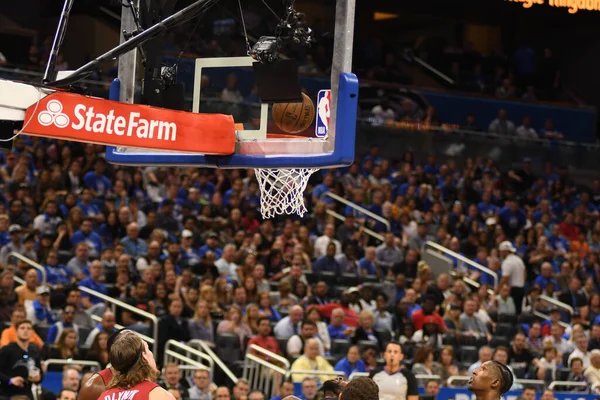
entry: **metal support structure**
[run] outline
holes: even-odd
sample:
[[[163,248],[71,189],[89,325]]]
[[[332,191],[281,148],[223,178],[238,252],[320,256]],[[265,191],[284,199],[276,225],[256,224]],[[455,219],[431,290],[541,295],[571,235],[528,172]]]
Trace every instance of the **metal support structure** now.
[[[329,135],[336,135],[336,121],[338,101],[337,96],[339,85],[339,80],[342,72],[352,72],[352,58],[354,34],[355,12],[356,0],[337,0],[336,5],[334,33],[334,44],[331,71],[331,80],[332,96],[330,106],[330,118]],[[335,137],[328,141],[331,147],[335,141]],[[331,152],[333,147],[326,150]]]
[[[79,290],[92,296],[98,297],[104,301],[108,302],[112,307],[112,311],[115,312],[117,306],[135,314],[139,315],[143,317],[152,321],[153,325],[153,336],[152,351],[155,355],[158,354],[158,330],[159,320],[157,316],[130,305],[124,302],[88,288],[83,286],[78,286]]]
[[[390,222],[386,219],[370,211],[365,208],[338,195],[331,192],[327,192],[323,194],[329,197],[334,200],[352,208],[358,211],[367,217],[369,217],[385,225],[388,232],[391,230],[391,226]]]
[[[120,82],[120,92],[119,101],[127,103],[134,103],[135,88],[138,64],[137,60],[138,56],[138,48],[136,47],[129,52],[122,55],[118,60],[118,78]],[[124,32],[130,32],[134,30],[136,25],[133,15],[127,8],[123,7],[121,14],[121,23],[120,42],[121,44],[127,41]],[[133,0],[131,4],[139,8],[140,0]]]
[[[187,343],[187,345],[204,353],[213,360],[215,364],[221,368],[221,369],[234,384],[237,384],[238,378],[220,358],[205,341],[198,339],[193,339]],[[211,379],[212,377],[212,370],[211,372]]]
[[[74,2],[74,0],[65,0],[55,35],[47,64],[42,82],[45,84],[56,79],[56,68],[57,58],[65,36],[66,34],[69,16]]]
[[[45,285],[47,280],[47,275],[44,267],[36,262],[16,252],[11,252],[10,254],[9,252],[9,257],[13,257],[29,265],[39,271],[42,277],[42,285]],[[16,276],[15,279],[17,278]]]

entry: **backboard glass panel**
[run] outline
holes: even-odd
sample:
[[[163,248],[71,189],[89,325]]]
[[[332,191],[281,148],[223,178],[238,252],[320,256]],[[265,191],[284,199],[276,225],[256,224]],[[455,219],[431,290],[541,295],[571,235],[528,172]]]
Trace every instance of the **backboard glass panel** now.
[[[326,136],[319,138],[267,138],[269,108],[265,103],[260,106],[260,122],[256,128],[245,124],[243,131],[238,129],[236,151],[233,156],[210,156],[199,154],[162,152],[138,149],[107,147],[107,160],[116,164],[133,165],[191,165],[224,168],[253,167],[300,168],[349,165],[353,161],[355,140],[356,118],[358,99],[358,80],[351,72],[355,0],[336,0],[333,54],[331,66],[331,93],[327,98],[330,118]],[[198,58],[195,63],[192,111],[196,112],[201,111],[202,98],[201,83],[203,73],[212,68],[235,67],[251,67],[254,60],[250,57]],[[133,51],[119,60],[119,81],[114,83],[111,92],[111,99],[131,102],[134,97],[135,85],[135,70],[137,63],[137,51]],[[313,98],[316,114],[320,115],[316,95]],[[126,18],[122,18],[123,31],[131,21]]]

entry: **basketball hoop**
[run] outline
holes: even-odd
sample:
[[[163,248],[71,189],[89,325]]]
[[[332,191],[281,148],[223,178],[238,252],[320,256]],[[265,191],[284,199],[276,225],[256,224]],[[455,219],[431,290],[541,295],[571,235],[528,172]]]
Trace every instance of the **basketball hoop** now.
[[[266,219],[285,214],[298,214],[301,218],[307,211],[304,201],[303,194],[306,189],[309,177],[320,168],[254,168],[261,192],[261,215]]]

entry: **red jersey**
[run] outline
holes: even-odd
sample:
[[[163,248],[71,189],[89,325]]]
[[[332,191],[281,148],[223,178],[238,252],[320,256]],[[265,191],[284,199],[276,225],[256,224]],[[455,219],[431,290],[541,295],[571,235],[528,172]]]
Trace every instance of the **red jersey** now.
[[[329,319],[333,310],[337,308],[341,308],[345,311],[345,315],[343,323],[350,327],[356,328],[359,324],[358,315],[354,310],[348,307],[344,307],[340,304],[336,303],[328,303],[330,304],[322,305],[318,306],[320,310],[324,317]]]
[[[149,396],[151,391],[160,386],[154,382],[144,381],[132,387],[127,389],[119,388],[114,388],[106,391],[101,394],[98,400],[149,400]]]
[[[423,309],[421,309],[414,312],[411,317],[413,324],[415,330],[422,330],[426,318],[430,319],[432,323],[433,322],[437,324],[440,331],[444,332],[446,328],[445,323],[442,317],[438,313],[434,311],[431,315],[424,315]]]
[[[112,378],[113,374],[112,370],[111,368],[107,368],[103,370],[102,370],[96,373],[103,379],[105,386],[108,386],[109,383]]]

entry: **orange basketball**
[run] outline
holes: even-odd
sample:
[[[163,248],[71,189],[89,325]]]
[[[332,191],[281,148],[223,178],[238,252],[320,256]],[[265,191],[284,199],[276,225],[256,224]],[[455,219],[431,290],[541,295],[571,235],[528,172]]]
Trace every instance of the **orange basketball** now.
[[[293,134],[302,132],[310,127],[315,118],[315,108],[311,98],[302,92],[303,101],[298,103],[277,103],[272,105],[272,114],[274,122],[282,131]]]

